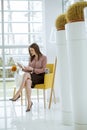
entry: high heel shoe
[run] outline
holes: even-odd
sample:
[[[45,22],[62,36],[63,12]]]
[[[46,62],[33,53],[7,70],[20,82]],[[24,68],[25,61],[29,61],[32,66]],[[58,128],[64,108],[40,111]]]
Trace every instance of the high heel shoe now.
[[[12,98],[8,100],[14,101],[18,100],[20,98],[20,94],[16,99]]]
[[[29,112],[31,110],[33,103],[32,101],[30,107],[31,108],[27,108],[26,112]]]

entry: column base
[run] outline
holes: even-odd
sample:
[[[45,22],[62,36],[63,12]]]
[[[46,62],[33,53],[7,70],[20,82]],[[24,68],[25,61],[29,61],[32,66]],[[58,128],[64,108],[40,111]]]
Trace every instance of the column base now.
[[[73,125],[72,113],[70,112],[64,112],[63,110],[62,115],[62,121],[63,125]]]
[[[81,124],[76,124],[75,122],[75,130],[87,130],[87,125]]]

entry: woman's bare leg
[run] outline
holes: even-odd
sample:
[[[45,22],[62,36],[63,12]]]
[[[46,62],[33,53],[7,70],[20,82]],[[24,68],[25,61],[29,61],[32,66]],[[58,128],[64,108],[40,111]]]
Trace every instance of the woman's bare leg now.
[[[28,79],[26,82],[26,88],[25,86],[26,92],[27,102],[28,106],[27,104],[27,110],[29,110],[31,105],[31,86],[32,82],[31,79]]]
[[[16,93],[13,98],[15,100],[20,94],[25,86],[27,79],[31,79],[30,74],[28,73],[24,73],[23,77],[22,82],[19,89]]]

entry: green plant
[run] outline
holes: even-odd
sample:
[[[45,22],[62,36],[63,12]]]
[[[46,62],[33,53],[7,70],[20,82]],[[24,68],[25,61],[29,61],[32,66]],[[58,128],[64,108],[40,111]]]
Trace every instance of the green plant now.
[[[57,30],[65,30],[65,25],[67,22],[65,14],[63,14],[59,15],[56,19],[55,24]]]
[[[84,21],[84,7],[87,7],[87,2],[83,1],[81,2],[77,2],[73,4],[70,6],[69,7],[66,13],[66,18],[68,22],[73,22],[80,21]]]

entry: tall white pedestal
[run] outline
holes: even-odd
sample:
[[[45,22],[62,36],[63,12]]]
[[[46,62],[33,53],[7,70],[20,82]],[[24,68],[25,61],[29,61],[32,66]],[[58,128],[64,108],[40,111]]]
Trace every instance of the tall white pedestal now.
[[[68,61],[67,52],[66,43],[66,39],[65,30],[60,30],[62,31],[57,31],[56,34],[57,41],[58,53],[58,61],[59,77],[60,83],[61,93],[61,97],[62,113],[62,121],[64,125],[72,125],[72,112],[71,99],[70,84],[68,66]]]
[[[72,86],[72,92],[73,106],[74,120],[75,130],[87,130],[87,39],[85,29],[85,22],[76,22],[72,23],[66,24],[66,33],[67,45],[69,56],[70,70],[70,74]]]

